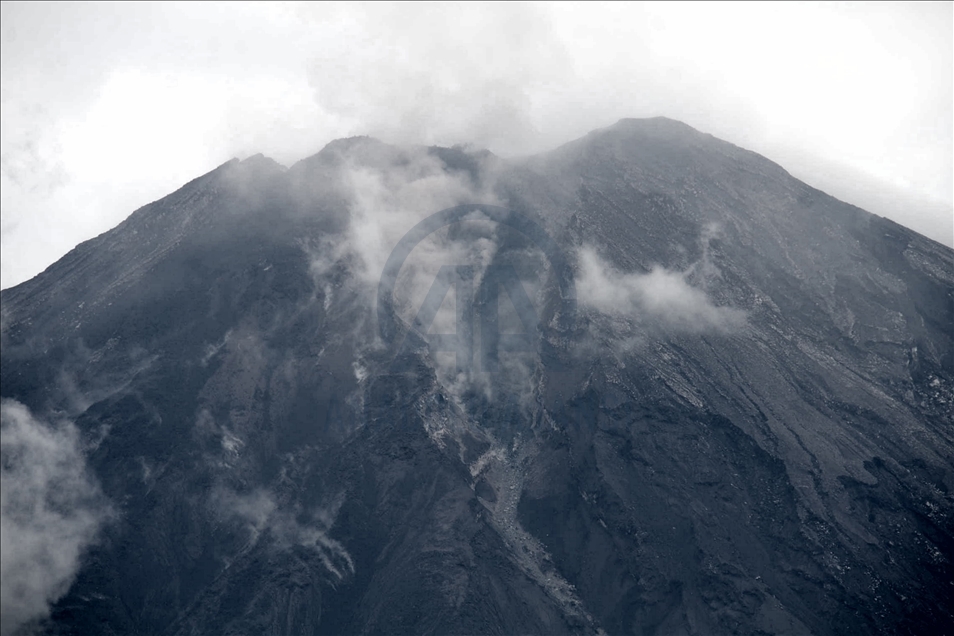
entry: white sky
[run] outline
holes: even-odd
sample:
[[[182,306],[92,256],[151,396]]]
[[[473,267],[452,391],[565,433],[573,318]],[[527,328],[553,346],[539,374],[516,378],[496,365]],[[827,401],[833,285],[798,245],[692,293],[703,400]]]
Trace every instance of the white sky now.
[[[952,4],[488,4],[484,5],[48,4],[2,3],[2,288],[32,277],[77,244],[116,225],[131,212],[231,158],[262,152],[287,165],[317,151],[332,138],[369,133],[387,141],[449,144],[472,141],[506,156],[544,150],[625,117],[666,115],[768,156],[811,184],[952,245],[952,145]]]

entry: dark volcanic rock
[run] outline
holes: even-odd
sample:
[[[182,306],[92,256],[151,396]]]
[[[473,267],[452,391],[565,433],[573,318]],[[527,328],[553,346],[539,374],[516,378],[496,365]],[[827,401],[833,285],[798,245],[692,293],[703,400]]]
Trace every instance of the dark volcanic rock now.
[[[2,393],[42,415],[68,415],[84,435],[90,467],[117,510],[44,627],[51,633],[249,634],[438,633],[785,634],[948,633],[954,621],[954,417],[954,255],[949,248],[806,186],[768,160],[668,119],[626,120],[543,155],[515,162],[459,148],[395,148],[367,138],[342,140],[287,170],[261,156],[229,163],[138,211],[117,228],[81,245],[33,280],[3,292]],[[449,382],[425,348],[412,348],[397,372],[375,331],[373,295],[349,229],[364,192],[356,174],[389,191],[445,187],[452,204],[492,199],[539,222],[571,257],[588,245],[625,278],[665,271],[707,299],[706,311],[739,319],[697,328],[649,311],[606,313],[583,301],[571,321],[551,280],[535,294],[542,344],[523,364],[477,384]],[[499,231],[494,262],[541,273],[524,240]]]

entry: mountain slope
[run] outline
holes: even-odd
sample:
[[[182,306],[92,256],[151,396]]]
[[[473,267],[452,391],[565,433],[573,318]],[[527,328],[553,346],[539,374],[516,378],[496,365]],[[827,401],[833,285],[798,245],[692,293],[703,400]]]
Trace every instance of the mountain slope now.
[[[812,189],[766,159],[668,119],[625,120],[543,155],[515,162],[456,148],[397,148],[366,138],[342,139],[287,170],[263,157],[231,162],[139,211],[115,229],[80,246],[37,278],[2,293],[2,396],[20,401],[42,418],[72,418],[83,437],[90,469],[117,510],[43,628],[52,633],[590,633],[945,633],[954,605],[954,440],[951,404],[954,375],[954,254],[944,246]],[[457,224],[423,247],[396,289],[398,324],[409,323],[438,265],[471,258],[481,273],[503,264],[519,272],[541,319],[535,352],[501,355],[500,373],[457,373],[424,346],[411,346],[400,370],[390,365],[398,343],[381,342],[374,317],[375,287],[387,252],[414,223],[439,209],[475,201],[514,210],[546,230],[574,266],[578,302],[573,313],[545,260],[520,233],[479,222]]]

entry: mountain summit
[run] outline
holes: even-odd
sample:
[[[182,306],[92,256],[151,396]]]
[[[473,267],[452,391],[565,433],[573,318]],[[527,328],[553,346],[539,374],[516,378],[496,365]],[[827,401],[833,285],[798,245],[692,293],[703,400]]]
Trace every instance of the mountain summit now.
[[[2,293],[2,396],[4,400],[4,634],[35,628],[47,633],[256,634],[314,633],[941,634],[954,622],[954,341],[954,251],[810,187],[767,159],[669,119],[625,120],[543,154],[514,161],[463,148],[396,147],[368,138],[341,140],[287,169],[262,156],[228,163],[137,211],[113,230],[82,244],[37,277]],[[386,308],[376,303],[389,254],[411,229],[435,213],[466,204],[509,210],[523,225],[477,212],[420,239],[395,277]],[[60,499],[63,461],[26,465],[41,433],[85,460],[86,495]],[[473,366],[432,344],[442,332],[462,341],[471,328],[479,345]],[[414,330],[440,280],[455,282],[429,327]],[[16,570],[6,567],[8,535],[37,555]],[[408,336],[388,343],[377,323],[381,310]],[[569,263],[574,299],[550,257],[556,250]],[[482,368],[488,345],[520,340],[530,347],[504,349]],[[530,226],[553,241],[549,248],[526,234]],[[7,490],[37,505],[15,509]],[[42,507],[58,525],[31,517]]]

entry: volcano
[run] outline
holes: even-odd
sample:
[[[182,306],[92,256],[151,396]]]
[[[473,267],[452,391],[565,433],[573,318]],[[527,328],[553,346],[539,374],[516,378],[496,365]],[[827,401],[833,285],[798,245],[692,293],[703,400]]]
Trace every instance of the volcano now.
[[[4,400],[4,562],[20,546],[42,546],[4,571],[4,633],[149,634],[944,634],[954,623],[954,251],[804,184],[772,161],[671,119],[622,120],[547,153],[512,160],[464,147],[393,146],[367,137],[339,140],[288,169],[261,155],[220,166],[75,249],[34,279],[2,292],[0,391]],[[36,445],[56,439],[74,453],[46,467],[25,460],[53,457]],[[383,278],[392,249],[407,235],[415,239],[399,269]],[[461,207],[432,232],[408,233],[435,214]]]

